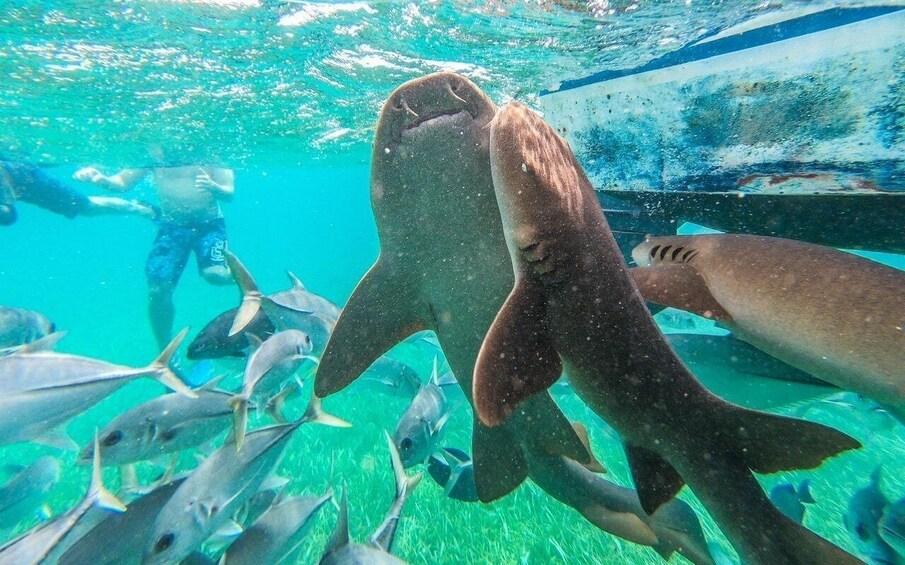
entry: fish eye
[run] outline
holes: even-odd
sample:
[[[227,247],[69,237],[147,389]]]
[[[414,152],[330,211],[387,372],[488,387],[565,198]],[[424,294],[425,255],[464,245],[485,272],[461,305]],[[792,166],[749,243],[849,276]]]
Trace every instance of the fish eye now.
[[[178,430],[174,428],[171,428],[164,431],[161,435],[161,439],[164,441],[169,441],[175,438],[178,433]]]
[[[311,345],[311,340],[310,338],[306,333],[305,337],[305,341],[306,345]]]
[[[398,98],[394,103],[394,108],[397,110],[402,110],[403,106],[403,104],[401,98]]]
[[[172,533],[166,533],[159,538],[156,543],[154,547],[155,553],[160,553],[166,551],[170,547],[171,547],[175,539],[175,535]]]
[[[452,91],[456,92],[459,88],[459,84],[454,82],[455,83],[451,83],[450,87]]]
[[[110,447],[114,446],[119,443],[122,439],[123,435],[120,430],[116,430],[107,435],[103,440],[103,445],[106,447]]]
[[[405,437],[400,443],[400,447],[404,450],[410,449],[413,445],[413,440],[409,437]]]
[[[866,527],[863,523],[859,523],[856,528],[856,532],[860,540],[867,540],[871,537]]]

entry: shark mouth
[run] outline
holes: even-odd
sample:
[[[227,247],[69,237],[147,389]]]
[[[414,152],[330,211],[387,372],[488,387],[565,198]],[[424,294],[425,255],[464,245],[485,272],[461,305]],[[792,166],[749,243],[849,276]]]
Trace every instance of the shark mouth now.
[[[467,110],[463,109],[458,110],[452,109],[438,109],[431,111],[426,111],[416,117],[410,122],[406,123],[403,128],[403,132],[410,132],[419,128],[425,125],[429,125],[433,123],[440,123],[450,121],[463,114],[471,115]]]

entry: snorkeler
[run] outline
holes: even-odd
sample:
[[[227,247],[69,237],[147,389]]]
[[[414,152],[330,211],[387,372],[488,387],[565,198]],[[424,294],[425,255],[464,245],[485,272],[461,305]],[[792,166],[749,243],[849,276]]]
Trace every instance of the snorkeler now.
[[[153,219],[155,213],[152,208],[137,202],[114,197],[90,196],[84,195],[52,177],[37,166],[21,162],[0,160],[0,225],[5,226],[14,224],[18,217],[15,205],[17,201],[27,202],[68,218],[107,214],[138,215]]]
[[[232,284],[232,278],[225,261],[227,246],[227,233],[219,201],[229,201],[234,193],[234,174],[231,169],[207,166],[192,165],[127,169],[108,177],[92,166],[75,172],[74,178],[118,192],[126,192],[151,173],[160,204],[160,213],[157,219],[159,229],[146,263],[146,272],[149,288],[149,313],[152,329],[159,346],[163,347],[170,341],[175,312],[173,301],[174,290],[187,264],[190,255],[194,250],[200,275],[209,283],[217,285]]]

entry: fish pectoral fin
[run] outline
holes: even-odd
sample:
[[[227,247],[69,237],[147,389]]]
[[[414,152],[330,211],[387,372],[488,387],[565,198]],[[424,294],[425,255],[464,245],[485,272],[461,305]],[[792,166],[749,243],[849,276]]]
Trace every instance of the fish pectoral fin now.
[[[659,455],[647,449],[637,446],[626,444],[625,449],[629,465],[635,485],[639,500],[643,509],[648,515],[652,515],[664,504],[673,499],[684,486],[685,482],[675,469],[664,459]]]
[[[562,374],[562,365],[553,344],[546,322],[546,303],[540,288],[520,280],[515,286],[498,313],[484,340],[475,365],[473,384],[473,394],[476,413],[482,422],[491,426],[500,424],[515,411],[518,404],[551,386]]]
[[[861,443],[844,433],[824,425],[804,420],[747,409],[727,403],[723,403],[728,413],[724,416],[715,416],[738,454],[755,473],[768,474],[788,470],[816,468],[826,459],[842,452],[861,447]]]
[[[315,380],[315,394],[322,398],[339,391],[357,379],[371,364],[399,342],[414,333],[428,328],[425,313],[428,309],[421,297],[415,281],[381,257],[359,283],[337,321],[317,369]]]
[[[732,317],[713,296],[705,280],[694,266],[686,264],[671,264],[629,269],[634,281],[644,299],[657,304],[689,311],[709,319],[725,322],[732,322]]]
[[[58,430],[51,430],[37,437],[31,438],[34,443],[68,451],[78,451],[81,447],[73,441],[65,432]]]
[[[476,419],[473,424],[472,457],[476,489],[479,499],[483,502],[490,502],[506,495],[520,485],[528,475],[528,465],[521,447],[506,427],[489,428]]]

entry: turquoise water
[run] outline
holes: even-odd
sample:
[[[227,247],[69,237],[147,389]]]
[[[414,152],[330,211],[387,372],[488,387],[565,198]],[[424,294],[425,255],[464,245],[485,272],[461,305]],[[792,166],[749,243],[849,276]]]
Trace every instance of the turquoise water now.
[[[267,294],[289,287],[285,272],[290,269],[313,291],[342,306],[379,251],[369,192],[369,147],[380,105],[396,85],[427,72],[454,69],[475,80],[498,103],[515,97],[535,103],[538,92],[560,80],[651,59],[704,34],[774,8],[759,2],[606,2],[354,3],[336,12],[326,4],[293,3],[222,7],[213,2],[36,2],[14,0],[0,10],[0,142],[6,155],[44,165],[52,176],[90,194],[103,194],[70,178],[80,166],[99,165],[106,171],[146,162],[146,143],[162,140],[185,150],[186,160],[214,158],[236,169],[236,197],[223,207],[231,245]],[[144,366],[158,354],[147,320],[144,263],[156,230],[150,221],[129,217],[63,218],[23,203],[15,226],[0,228],[0,305],[40,310],[68,333],[58,350],[134,366]],[[426,477],[408,504],[393,553],[412,563],[662,563],[655,552],[605,534],[528,482],[507,498],[486,506],[449,499]],[[305,426],[295,436],[278,473],[291,479],[289,492],[316,494],[341,484],[348,487],[352,538],[365,542],[390,505],[394,487],[382,430],[392,430],[407,405],[407,399],[351,389],[325,401],[329,411],[354,423],[350,430]],[[884,493],[894,501],[905,495],[905,442],[901,425],[852,410],[817,408],[807,414],[861,439],[865,448],[830,460],[815,471],[784,473],[762,478],[764,487],[810,478],[817,504],[809,505],[805,525],[851,552],[856,549],[841,520],[852,493],[868,484],[870,471],[882,464]],[[192,258],[175,293],[176,328],[191,327],[190,338],[214,316],[240,302],[236,288],[208,286],[198,275]],[[5,461],[26,463],[45,453],[59,457],[65,471],[45,502],[57,514],[77,503],[87,486],[88,470],[75,465],[75,454],[24,443],[0,448]],[[158,384],[135,381],[73,421],[66,430],[82,446],[116,414],[162,392]],[[609,480],[632,485],[617,436],[573,394],[555,395],[568,417],[588,422],[595,452],[610,467]],[[291,562],[316,563],[335,523],[336,511],[328,506]],[[461,405],[451,416],[444,444],[470,450],[470,409]],[[727,541],[687,488],[681,494],[700,514],[707,538],[732,555]],[[427,378],[433,356],[417,348],[396,353]],[[866,255],[905,270],[905,258],[889,254]],[[153,202],[154,190],[146,181],[130,194]],[[5,540],[37,523],[31,519],[0,535]],[[178,468],[188,470],[197,463],[192,453],[183,453]],[[298,399],[289,406],[290,416],[298,416],[305,406]],[[111,468],[104,473],[109,485],[118,486],[118,474]],[[216,370],[235,372],[241,364],[220,362]],[[158,470],[145,464],[139,475],[148,481]],[[803,408],[797,404],[780,410],[791,415]]]

